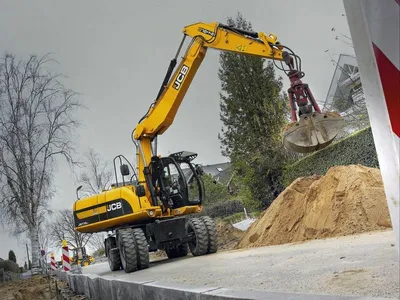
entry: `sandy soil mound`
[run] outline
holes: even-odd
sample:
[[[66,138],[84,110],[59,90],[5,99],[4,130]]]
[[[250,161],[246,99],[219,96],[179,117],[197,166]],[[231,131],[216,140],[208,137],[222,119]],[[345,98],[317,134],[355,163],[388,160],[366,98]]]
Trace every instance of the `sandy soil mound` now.
[[[241,248],[280,244],[313,239],[354,234],[369,231],[386,229],[391,227],[390,218],[381,177],[380,170],[359,165],[352,165],[348,166],[338,166],[330,168],[325,176],[315,176],[299,178],[292,183],[286,190],[282,192],[272,204],[248,230],[238,244],[237,248]]]

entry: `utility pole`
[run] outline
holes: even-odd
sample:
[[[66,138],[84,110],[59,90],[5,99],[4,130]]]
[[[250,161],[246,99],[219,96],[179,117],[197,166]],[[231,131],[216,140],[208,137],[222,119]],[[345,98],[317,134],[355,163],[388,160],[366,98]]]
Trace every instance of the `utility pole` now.
[[[31,267],[31,266],[29,258],[29,255],[28,246],[26,242],[27,259],[28,259],[28,268],[30,271]]]

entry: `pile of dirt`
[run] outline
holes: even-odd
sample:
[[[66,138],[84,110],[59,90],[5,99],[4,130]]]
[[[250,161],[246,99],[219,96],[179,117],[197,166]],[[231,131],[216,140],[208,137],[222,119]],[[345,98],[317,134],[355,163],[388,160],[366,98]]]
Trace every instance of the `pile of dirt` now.
[[[5,283],[0,285],[0,298],[10,300],[18,300],[49,299],[53,299],[50,294],[49,280],[41,276],[37,276],[27,279],[14,281]]]
[[[348,235],[370,231],[387,229],[391,227],[391,223],[382,181],[380,170],[359,165],[351,165],[347,166],[338,166],[330,168],[325,176],[314,176],[299,178],[283,191],[272,204],[248,230],[236,247],[242,248],[281,244],[314,239]]]

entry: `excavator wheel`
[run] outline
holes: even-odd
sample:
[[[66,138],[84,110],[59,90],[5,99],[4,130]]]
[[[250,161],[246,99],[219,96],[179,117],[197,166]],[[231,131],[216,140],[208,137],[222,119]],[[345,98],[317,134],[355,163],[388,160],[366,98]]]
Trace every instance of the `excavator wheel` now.
[[[283,131],[283,143],[285,147],[299,153],[310,153],[324,148],[331,144],[342,128],[344,123],[344,118],[339,114],[335,112],[327,112],[323,113],[313,112],[312,114],[301,116],[297,122],[292,122],[285,127]]]
[[[138,261],[136,253],[136,240],[132,229],[122,229],[118,231],[118,245],[121,261],[122,267],[126,273],[130,273],[138,269]]]
[[[198,256],[206,254],[208,247],[208,238],[207,229],[205,225],[201,219],[196,217],[188,220],[186,224],[186,230],[188,234],[192,234],[194,237],[188,244],[191,252],[193,256]]]
[[[107,256],[109,265],[111,271],[116,271],[121,269],[122,265],[120,256],[118,248],[112,248],[114,249],[110,249]]]
[[[145,235],[142,229],[140,228],[134,228],[136,229],[132,229],[133,235],[135,239],[136,247],[137,261],[138,269],[145,269],[149,267],[149,254],[148,243]]]
[[[115,271],[120,270],[122,266],[119,251],[116,244],[116,239],[113,237],[109,237],[106,242],[106,246],[105,249],[107,258],[109,265],[111,271]]]
[[[207,254],[214,253],[218,250],[216,225],[214,221],[211,217],[207,216],[203,216],[199,218],[203,221],[203,222],[207,230],[208,240]]]

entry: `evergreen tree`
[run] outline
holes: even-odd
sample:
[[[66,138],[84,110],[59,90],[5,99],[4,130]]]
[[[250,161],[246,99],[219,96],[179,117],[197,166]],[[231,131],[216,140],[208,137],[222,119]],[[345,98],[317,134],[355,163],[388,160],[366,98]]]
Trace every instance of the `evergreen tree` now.
[[[10,250],[8,254],[8,259],[15,262],[16,264],[16,256],[13,250]]]
[[[281,93],[282,85],[282,77],[275,78],[275,68],[272,62],[259,57],[227,52],[220,52],[220,68],[218,74],[221,84],[222,91],[220,95],[220,118],[224,125],[219,136],[223,155],[230,158],[240,181],[244,184],[253,201],[253,208],[263,208],[268,207],[275,197],[282,191],[283,187],[280,182],[281,169],[286,159],[287,152],[282,145],[281,132],[287,121],[288,105],[286,94]],[[236,20],[228,17],[228,25],[237,28],[252,31],[252,25],[238,13]]]

